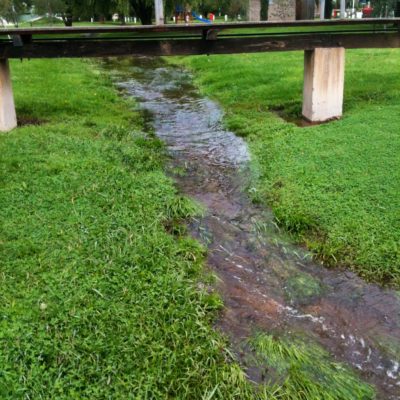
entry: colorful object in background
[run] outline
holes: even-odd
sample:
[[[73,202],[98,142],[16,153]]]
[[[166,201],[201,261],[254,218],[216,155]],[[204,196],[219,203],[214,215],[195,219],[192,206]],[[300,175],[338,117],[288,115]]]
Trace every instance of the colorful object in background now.
[[[177,5],[175,9],[174,22],[177,23],[182,22],[187,23],[191,22],[192,18],[191,12],[181,5]]]
[[[194,12],[192,12],[192,14],[193,18],[201,22],[207,23],[211,23],[212,21],[210,19],[202,18],[201,14],[200,16],[198,15]]]
[[[372,8],[369,1],[366,6],[363,7],[362,12],[362,17],[365,18],[371,18],[372,16],[373,10],[373,6]]]

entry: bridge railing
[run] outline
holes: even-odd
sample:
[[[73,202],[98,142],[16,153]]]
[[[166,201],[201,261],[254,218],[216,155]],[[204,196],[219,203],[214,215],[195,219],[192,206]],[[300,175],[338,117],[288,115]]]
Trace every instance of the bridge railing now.
[[[303,116],[312,121],[318,122],[340,117],[342,113],[344,76],[344,63],[345,49],[364,48],[400,48],[400,18],[385,19],[337,20],[313,20],[285,22],[254,22],[211,24],[186,24],[151,26],[75,27],[12,29],[0,29],[0,130],[6,131],[16,126],[16,122],[9,70],[8,58],[40,58],[85,57],[134,56],[161,56],[246,53],[301,50],[305,51],[303,106]]]

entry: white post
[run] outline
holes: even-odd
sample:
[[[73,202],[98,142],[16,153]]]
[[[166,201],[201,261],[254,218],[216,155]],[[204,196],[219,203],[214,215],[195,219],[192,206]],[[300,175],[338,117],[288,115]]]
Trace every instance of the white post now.
[[[321,122],[340,117],[343,109],[344,75],[345,48],[339,48],[317,48],[313,50],[306,50],[304,62],[304,84],[302,113],[305,118],[312,122]]]
[[[345,18],[346,10],[346,0],[340,0],[340,17],[341,19]]]
[[[0,59],[0,132],[6,132],[11,130],[17,126],[17,121],[12,87],[10,74],[9,63],[7,59]]]
[[[155,13],[156,25],[163,25],[164,23],[164,11],[163,0],[155,0]]]
[[[324,20],[325,18],[325,0],[320,0],[319,5],[320,3],[320,20]]]

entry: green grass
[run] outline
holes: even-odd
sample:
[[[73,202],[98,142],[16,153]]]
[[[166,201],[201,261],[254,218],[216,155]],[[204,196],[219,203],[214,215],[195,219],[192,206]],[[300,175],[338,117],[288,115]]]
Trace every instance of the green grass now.
[[[221,303],[216,296],[198,288],[202,275],[203,251],[196,242],[183,235],[173,236],[167,233],[165,226],[178,222],[195,212],[197,207],[177,193],[171,181],[163,172],[164,155],[161,143],[150,135],[143,133],[141,116],[133,109],[134,105],[119,99],[105,75],[99,72],[95,64],[72,60],[12,62],[17,111],[21,119],[46,121],[42,125],[21,127],[0,137],[0,218],[2,222],[0,232],[0,399],[81,399],[176,398],[199,399],[214,393],[214,398],[250,398],[251,389],[242,372],[225,351],[225,343],[210,325]]]
[[[268,334],[258,334],[250,340],[250,345],[255,353],[255,362],[260,364],[266,371],[266,375],[271,380],[267,390],[276,397],[283,400],[303,400],[316,399],[333,400],[340,399],[344,400],[361,399],[365,400],[375,398],[374,390],[369,386],[360,382],[355,375],[341,364],[331,360],[326,352],[316,344],[302,341],[295,338],[288,338],[278,339]]]
[[[256,387],[250,384],[219,334],[212,329],[212,323],[221,305],[220,297],[203,289],[213,281],[203,270],[204,251],[198,243],[186,236],[182,221],[198,212],[199,207],[180,195],[162,170],[165,159],[163,146],[151,133],[143,133],[143,121],[134,104],[118,97],[106,75],[94,63],[72,60],[13,62],[12,67],[18,116],[23,120],[42,124],[23,126],[0,137],[0,219],[0,399],[7,399],[261,399],[265,400],[296,399],[318,400],[327,393],[330,399],[371,399],[374,392],[340,365],[331,362],[322,350],[307,350],[302,344],[285,347],[290,353],[279,361],[274,347],[266,349],[265,342],[269,337],[258,336],[249,342],[258,355],[258,362],[270,368],[272,359],[283,364],[282,381]],[[324,389],[315,381],[311,364],[321,368]],[[301,354],[302,361],[293,358],[291,354]],[[312,286],[307,294],[312,295],[316,289]]]
[[[301,115],[303,56],[300,52],[198,57],[174,60],[193,69],[198,84],[203,92],[217,99],[225,107],[227,127],[247,138],[253,157],[253,167],[257,178],[255,199],[272,206],[278,223],[293,235],[297,241],[304,244],[328,265],[337,264],[349,266],[366,279],[400,287],[400,77],[398,70],[400,50],[353,50],[346,52],[346,74],[344,116],[341,120],[318,126],[301,128],[278,117],[272,110],[280,109],[292,119]]]

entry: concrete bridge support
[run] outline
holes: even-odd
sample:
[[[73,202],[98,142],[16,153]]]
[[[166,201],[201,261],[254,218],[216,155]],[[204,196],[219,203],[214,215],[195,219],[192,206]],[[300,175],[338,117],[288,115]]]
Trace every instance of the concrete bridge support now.
[[[261,19],[261,0],[249,0],[248,11],[248,17],[249,21],[256,22],[260,21]]]
[[[4,59],[0,59],[0,132],[6,132],[11,130],[17,126],[17,122],[13,95],[10,72],[9,64],[8,60]]]
[[[321,122],[342,116],[343,107],[345,52],[345,48],[317,48],[305,51],[304,66],[304,80],[303,103],[302,114],[308,120],[314,122]]]

